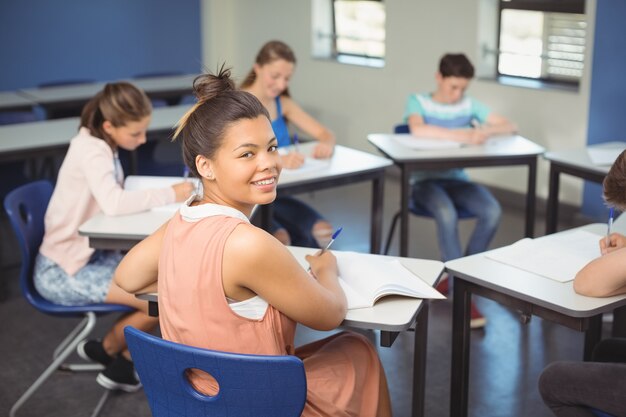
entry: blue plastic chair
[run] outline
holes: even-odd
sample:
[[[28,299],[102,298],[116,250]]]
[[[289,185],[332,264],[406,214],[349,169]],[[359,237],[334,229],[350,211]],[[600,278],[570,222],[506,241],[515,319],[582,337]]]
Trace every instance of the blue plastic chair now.
[[[591,412],[597,417],[615,417],[612,415],[596,409],[590,409]]]
[[[17,411],[54,372],[60,369],[74,371],[90,371],[101,370],[102,366],[98,364],[64,364],[65,360],[74,352],[79,342],[87,338],[95,326],[97,315],[119,312],[130,312],[134,310],[128,306],[102,303],[77,306],[66,306],[53,303],[43,298],[36,290],[33,280],[33,270],[36,257],[44,235],[44,217],[53,189],[52,184],[45,180],[39,180],[19,187],[8,194],[4,201],[4,207],[16,236],[22,256],[22,264],[20,274],[20,284],[23,295],[31,305],[41,312],[54,316],[69,317],[84,317],[81,321],[69,334],[54,351],[52,363],[45,370],[17,401],[11,409],[10,416],[14,417]],[[92,415],[96,417],[110,393],[106,390]]]
[[[187,416],[272,417],[300,416],[306,402],[307,388],[303,362],[295,356],[270,356],[250,355],[220,352],[188,346],[164,340],[133,328],[129,326],[125,328],[125,336],[135,367],[145,391],[153,417]],[[214,377],[219,385],[219,392],[214,396],[207,396],[194,389],[186,377],[186,370],[192,368],[199,369],[208,373]]]
[[[400,209],[393,217],[389,232],[386,241],[383,254],[387,255],[388,254],[395,230],[397,224],[401,215]],[[433,218],[433,214],[429,211],[415,206],[412,198],[409,198],[409,211],[416,216],[428,217]],[[399,124],[394,127],[394,133],[399,134],[406,134],[411,133],[408,124]],[[476,217],[473,214],[462,208],[456,206],[459,219],[468,219]]]

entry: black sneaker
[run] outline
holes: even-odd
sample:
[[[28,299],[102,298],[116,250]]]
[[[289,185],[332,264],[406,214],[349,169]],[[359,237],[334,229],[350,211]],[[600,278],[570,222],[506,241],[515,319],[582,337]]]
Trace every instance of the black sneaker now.
[[[134,392],[140,389],[142,385],[135,372],[133,363],[119,354],[106,368],[106,369],[97,375],[97,382],[103,387],[110,390],[121,390],[127,392]]]
[[[85,360],[99,363],[105,366],[107,366],[112,362],[114,358],[106,353],[103,347],[102,341],[98,340],[83,340],[78,344],[77,348],[77,352],[80,357]]]

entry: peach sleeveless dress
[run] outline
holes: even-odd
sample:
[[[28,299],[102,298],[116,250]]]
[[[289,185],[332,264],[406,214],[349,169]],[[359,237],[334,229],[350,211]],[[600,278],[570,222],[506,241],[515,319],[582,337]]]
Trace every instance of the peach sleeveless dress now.
[[[185,206],[171,220],[164,237],[159,263],[158,283],[159,293],[160,326],[163,337],[168,340],[197,347],[248,354],[277,355],[295,355],[303,360],[307,381],[307,401],[302,416],[362,416],[375,416],[377,412],[381,366],[375,349],[366,338],[355,333],[343,332],[295,349],[294,338],[296,323],[269,305],[262,319],[249,319],[238,315],[229,306],[222,286],[222,262],[225,243],[236,226],[249,220],[241,213],[229,207],[210,204]],[[208,374],[196,372],[190,374],[191,381],[201,392],[214,393],[217,389]]]

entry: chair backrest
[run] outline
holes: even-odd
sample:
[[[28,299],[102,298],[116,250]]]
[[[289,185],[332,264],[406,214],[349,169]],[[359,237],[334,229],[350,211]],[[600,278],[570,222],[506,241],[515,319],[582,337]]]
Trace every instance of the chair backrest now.
[[[33,286],[32,273],[35,260],[44,235],[44,216],[53,191],[53,185],[48,180],[41,180],[23,185],[10,192],[4,199],[4,207],[16,236],[22,257],[22,265],[20,275],[20,284],[24,295],[31,304],[36,305],[44,301]]]
[[[138,330],[129,326],[124,329],[126,341],[134,362],[135,368],[143,385],[153,416],[160,417],[176,415],[241,417],[245,416],[272,417],[300,416],[306,402],[306,380],[302,361],[293,356],[271,356],[249,355],[220,352],[188,346],[161,339]],[[212,375],[219,385],[219,392],[214,396],[207,396],[196,391],[186,377],[186,370],[191,368],[199,369]]]
[[[410,133],[410,130],[408,124],[399,124],[394,126],[394,133],[399,134],[406,134]]]
[[[597,417],[615,417],[612,415],[599,410],[591,408],[590,411]]]

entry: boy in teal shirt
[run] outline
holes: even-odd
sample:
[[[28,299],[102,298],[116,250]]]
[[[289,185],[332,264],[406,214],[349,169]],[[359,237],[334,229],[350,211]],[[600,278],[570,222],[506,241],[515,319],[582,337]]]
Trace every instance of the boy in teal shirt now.
[[[413,203],[417,209],[432,214],[437,223],[438,239],[442,260],[446,261],[486,251],[497,229],[501,215],[500,205],[486,187],[470,181],[463,169],[415,171],[411,178]],[[513,133],[516,129],[514,125],[502,116],[495,113],[478,101],[464,94],[474,74],[474,67],[464,54],[446,54],[441,58],[436,76],[437,89],[432,93],[410,95],[407,101],[404,118],[413,136],[457,141],[469,145],[479,145],[493,135]],[[476,220],[476,225],[464,253],[458,234],[458,220],[460,211],[471,214]],[[483,327],[486,321],[472,304],[472,328]]]

